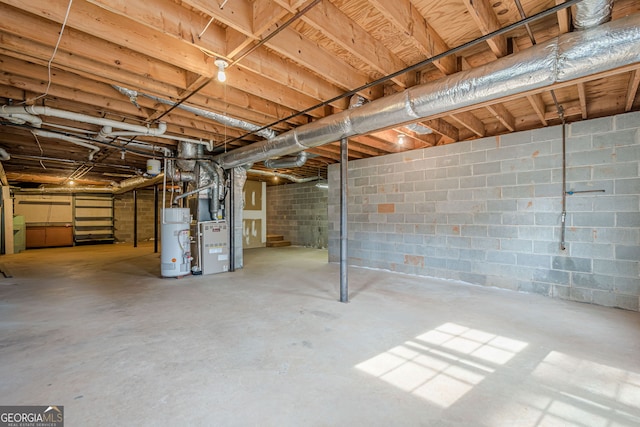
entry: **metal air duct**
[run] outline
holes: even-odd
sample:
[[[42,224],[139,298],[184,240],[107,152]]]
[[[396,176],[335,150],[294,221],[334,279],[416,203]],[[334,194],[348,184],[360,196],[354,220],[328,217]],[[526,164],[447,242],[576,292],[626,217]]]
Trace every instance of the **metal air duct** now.
[[[584,0],[572,6],[573,16],[573,25],[576,30],[586,30],[597,26],[611,20],[611,16],[613,4],[613,0]]]
[[[190,112],[199,116],[207,118],[228,126],[245,130],[251,132],[255,132],[255,134],[267,139],[274,138],[277,134],[276,132],[270,129],[265,129],[259,130],[261,126],[227,116],[199,108],[173,102],[156,96],[145,94],[138,94],[153,100],[167,105],[174,106],[183,110]]]
[[[218,156],[216,160],[225,169],[265,160],[272,157],[289,155],[355,135],[364,134],[433,116],[439,114],[512,95],[541,89],[559,83],[640,62],[640,14],[636,14],[585,31],[564,34],[554,39],[489,64],[422,85],[412,87],[402,92],[367,103],[358,108],[343,111],[289,131],[274,138],[249,145]]]
[[[306,163],[308,156],[306,152],[302,151],[295,157],[287,157],[275,159],[268,159],[264,161],[264,166],[268,168],[274,169],[283,168],[297,168],[301,167]]]

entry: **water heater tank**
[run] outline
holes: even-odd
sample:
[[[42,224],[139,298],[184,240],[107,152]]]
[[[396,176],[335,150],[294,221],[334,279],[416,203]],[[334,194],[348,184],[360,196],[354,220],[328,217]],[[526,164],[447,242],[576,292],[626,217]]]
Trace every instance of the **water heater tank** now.
[[[147,161],[147,173],[152,176],[157,176],[161,171],[161,164],[160,160],[154,159],[150,159],[148,160]]]
[[[161,242],[161,275],[164,277],[177,277],[187,275],[191,272],[190,231],[190,227],[191,217],[189,208],[165,208],[162,213]]]

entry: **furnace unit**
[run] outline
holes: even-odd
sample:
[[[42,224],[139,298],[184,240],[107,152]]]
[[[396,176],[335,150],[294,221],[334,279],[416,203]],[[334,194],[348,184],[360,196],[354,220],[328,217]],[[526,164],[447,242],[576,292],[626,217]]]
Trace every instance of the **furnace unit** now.
[[[208,221],[199,223],[199,229],[201,260],[202,274],[210,274],[226,272],[229,270],[229,230],[226,221]]]

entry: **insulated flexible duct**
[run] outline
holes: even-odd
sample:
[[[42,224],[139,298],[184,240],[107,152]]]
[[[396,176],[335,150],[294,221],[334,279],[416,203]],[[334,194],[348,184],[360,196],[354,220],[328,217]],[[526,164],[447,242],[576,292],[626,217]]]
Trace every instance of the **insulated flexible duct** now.
[[[551,86],[556,83],[568,81],[640,62],[640,14],[636,14],[585,31],[564,34],[554,39],[486,65],[466,71],[429,83],[412,87],[402,92],[367,103],[356,109],[350,109],[299,127],[271,139],[252,144],[218,156],[217,161],[225,170],[248,163],[255,163],[273,157],[290,155],[306,149],[316,147],[358,134],[364,134],[414,121],[461,108]]]

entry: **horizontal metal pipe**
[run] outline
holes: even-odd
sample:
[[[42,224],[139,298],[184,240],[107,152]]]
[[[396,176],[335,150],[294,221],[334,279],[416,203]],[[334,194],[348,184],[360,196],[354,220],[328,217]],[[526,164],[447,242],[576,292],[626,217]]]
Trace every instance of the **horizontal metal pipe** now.
[[[226,125],[252,132],[255,131],[257,135],[269,139],[277,136],[276,132],[270,129],[265,129],[259,130],[261,126],[238,119],[199,108],[183,104],[179,104],[156,96],[145,94],[140,94],[146,97],[153,100],[167,105],[174,106],[183,110],[190,112],[199,116],[207,118]]]
[[[287,157],[275,159],[268,159],[264,161],[264,166],[271,169],[286,168],[297,168],[301,167],[306,163],[308,156],[306,152],[302,151],[295,157]]]
[[[265,176],[270,177],[274,177],[286,179],[296,183],[301,183],[315,181],[319,179],[317,176],[301,178],[293,175],[263,170],[249,169],[247,172],[251,174]]]

